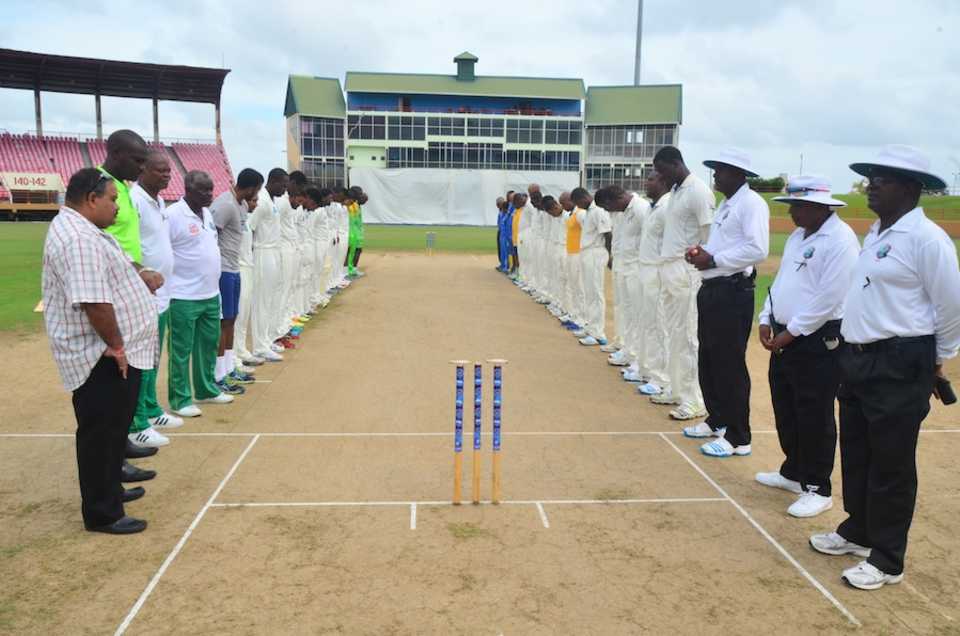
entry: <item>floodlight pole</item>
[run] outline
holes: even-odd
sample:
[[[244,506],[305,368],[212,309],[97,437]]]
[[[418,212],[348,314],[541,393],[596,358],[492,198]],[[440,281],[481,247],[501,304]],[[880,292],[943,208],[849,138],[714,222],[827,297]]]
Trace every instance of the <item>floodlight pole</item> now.
[[[639,86],[641,77],[641,61],[642,39],[643,5],[643,0],[638,0],[637,27],[635,50],[635,52],[634,86]]]

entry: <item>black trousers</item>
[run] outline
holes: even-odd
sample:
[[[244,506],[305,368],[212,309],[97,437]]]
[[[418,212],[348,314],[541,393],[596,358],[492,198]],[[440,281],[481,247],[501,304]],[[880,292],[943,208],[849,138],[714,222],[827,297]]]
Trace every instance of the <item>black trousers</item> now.
[[[853,344],[841,358],[842,380],[838,396],[840,404],[840,444],[842,468],[844,507],[849,516],[836,531],[847,540],[873,549],[868,561],[883,572],[894,575],[903,572],[908,532],[912,521],[917,491],[916,450],[920,426],[930,409],[930,398],[934,386],[936,349],[933,335],[919,338],[895,339],[878,343],[862,352]]]
[[[747,343],[753,326],[754,304],[754,282],[752,277],[739,276],[705,281],[697,296],[699,351],[698,355],[699,381],[708,413],[707,423],[714,429],[726,427],[726,439],[734,446],[749,444],[751,440],[749,421],[749,404],[751,383],[745,359]]]
[[[810,490],[828,498],[832,493],[831,482],[837,439],[835,403],[840,381],[839,357],[844,349],[839,334],[839,321],[829,323],[813,334],[799,337],[779,354],[771,354],[768,375],[778,438],[785,458],[779,473],[787,479],[800,482],[804,490]],[[836,348],[828,350],[826,341]]]
[[[113,358],[101,357],[86,382],[73,392],[73,404],[77,422],[76,448],[84,525],[89,528],[109,524],[123,517],[121,473],[128,431],[136,407],[142,371],[128,366],[128,377],[124,381]]]

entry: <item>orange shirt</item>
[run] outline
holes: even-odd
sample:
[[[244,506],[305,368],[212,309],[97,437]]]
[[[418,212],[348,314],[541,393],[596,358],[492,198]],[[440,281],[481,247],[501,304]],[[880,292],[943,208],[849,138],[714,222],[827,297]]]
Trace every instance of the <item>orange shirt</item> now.
[[[512,242],[514,246],[518,245],[519,224],[523,208],[515,210],[513,215],[512,224]]]
[[[581,227],[574,214],[571,214],[565,221],[567,230],[566,237],[566,254],[578,254],[580,251]]]

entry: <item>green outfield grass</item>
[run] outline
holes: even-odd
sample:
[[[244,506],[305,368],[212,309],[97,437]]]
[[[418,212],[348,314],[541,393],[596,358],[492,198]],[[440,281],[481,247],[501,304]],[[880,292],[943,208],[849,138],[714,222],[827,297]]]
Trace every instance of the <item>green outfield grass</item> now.
[[[920,203],[928,217],[934,220],[942,220],[955,221],[960,220],[960,196],[922,196]],[[845,202],[848,206],[839,210],[841,217],[848,218],[867,218],[874,219],[875,215],[867,206],[867,200],[865,195],[855,194],[846,194],[844,195],[834,195],[834,198]],[[760,193],[769,203],[772,216],[788,216],[788,204],[772,201],[779,193]],[[722,199],[722,195],[718,194],[718,202]]]
[[[42,328],[42,314],[34,313],[33,309],[41,296],[40,286],[43,242],[48,227],[48,223],[0,223],[0,331],[32,332]],[[399,251],[422,252],[425,248],[426,232],[436,232],[435,250],[441,252],[495,254],[496,228],[468,226],[408,226],[371,224],[365,227],[365,249],[369,251]],[[771,237],[770,256],[781,256],[788,234],[775,232]],[[758,280],[758,307],[775,272],[762,272]],[[960,239],[953,240],[960,251]]]

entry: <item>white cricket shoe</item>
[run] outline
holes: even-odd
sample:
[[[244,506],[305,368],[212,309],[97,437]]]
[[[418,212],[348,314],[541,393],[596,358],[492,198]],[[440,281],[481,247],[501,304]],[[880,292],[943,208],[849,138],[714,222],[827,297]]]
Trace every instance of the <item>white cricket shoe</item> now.
[[[279,354],[286,350],[282,345],[273,342],[270,346],[270,351]],[[262,354],[258,354],[265,359],[268,359]]]
[[[627,382],[634,383],[645,383],[647,379],[638,371],[628,370],[627,372],[622,374],[622,379]]]
[[[234,397],[231,395],[222,392],[215,397],[197,400],[199,403],[212,404],[228,404],[234,402]]]
[[[184,423],[180,417],[164,412],[163,414],[155,418],[149,418],[148,422],[152,427],[164,429],[171,429],[181,427]]]
[[[707,456],[720,458],[724,458],[734,456],[746,456],[751,454],[752,450],[749,444],[738,446],[734,446],[724,438],[718,438],[718,439],[708,442],[701,446],[701,453]]]
[[[701,438],[718,437],[722,438],[724,436],[726,429],[725,427],[719,428],[715,430],[711,428],[707,422],[703,421],[695,425],[682,428],[682,433],[685,437],[698,439]]]
[[[191,404],[179,409],[174,409],[173,413],[181,417],[185,417],[189,418],[198,417],[202,415],[202,411],[196,406]]]
[[[579,329],[579,330],[574,331],[573,330],[572,335],[577,338],[583,338],[587,336],[587,332],[583,329]]]
[[[757,482],[769,487],[781,489],[798,495],[803,492],[800,482],[788,479],[782,476],[778,470],[771,472],[764,472],[756,473],[755,478]]]
[[[648,382],[638,387],[638,393],[648,396],[657,396],[663,393],[663,389],[658,385],[652,382]]]
[[[586,336],[578,340],[581,345],[586,346],[595,346],[600,344],[600,341],[596,338],[590,335]]]
[[[871,552],[870,548],[848,541],[836,532],[831,532],[822,534],[814,534],[809,539],[810,546],[817,551],[824,554],[836,556],[851,554],[864,558],[868,558]]]
[[[256,354],[267,362],[278,362],[283,360],[283,356],[279,353],[272,351],[267,351]]]
[[[824,496],[809,491],[801,494],[799,498],[790,506],[787,511],[789,515],[798,518],[807,518],[816,516],[832,508],[833,506],[833,498]]]
[[[682,403],[668,413],[671,419],[683,421],[693,419],[704,416],[707,414],[705,407],[695,405],[688,403]],[[651,398],[652,402],[655,398]]]
[[[862,561],[854,567],[844,570],[842,575],[842,579],[853,587],[863,590],[875,590],[885,585],[899,584],[903,579],[903,574],[894,575],[886,574],[871,564],[866,561]]]
[[[674,396],[669,392],[665,392],[658,395],[651,396],[650,399],[651,403],[659,405],[679,405],[680,401],[679,398]]]
[[[609,343],[601,347],[601,351],[605,353],[613,354],[621,351],[621,348],[615,344]]]
[[[136,433],[130,433],[128,436],[129,441],[135,446],[141,448],[158,448],[170,444],[169,439],[149,426],[147,429]]]
[[[630,365],[629,355],[625,351],[621,349],[608,356],[608,364],[613,366],[624,367]]]

